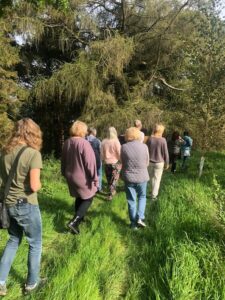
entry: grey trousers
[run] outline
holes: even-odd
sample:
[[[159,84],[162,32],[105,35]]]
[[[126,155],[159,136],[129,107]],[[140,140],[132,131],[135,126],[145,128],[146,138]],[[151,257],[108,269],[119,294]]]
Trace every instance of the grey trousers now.
[[[161,179],[164,167],[164,162],[156,163],[154,163],[150,162],[149,167],[149,172],[151,188],[151,196],[153,199],[157,197],[158,195]]]

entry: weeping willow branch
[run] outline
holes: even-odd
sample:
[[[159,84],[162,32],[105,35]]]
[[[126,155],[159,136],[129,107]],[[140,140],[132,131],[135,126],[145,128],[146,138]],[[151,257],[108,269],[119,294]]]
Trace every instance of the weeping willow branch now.
[[[70,35],[71,33],[71,36],[77,40],[77,41],[86,46],[86,45],[90,44],[86,42],[80,38],[79,37],[76,33],[75,35],[75,32],[66,25],[62,23],[63,24],[44,24],[44,27],[49,28],[56,28],[56,27],[65,29]]]

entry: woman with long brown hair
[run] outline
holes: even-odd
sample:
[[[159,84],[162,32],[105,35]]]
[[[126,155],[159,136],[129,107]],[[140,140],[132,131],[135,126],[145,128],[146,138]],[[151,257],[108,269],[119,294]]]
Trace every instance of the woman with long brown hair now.
[[[23,147],[24,149],[19,159],[15,174],[10,187],[8,195],[5,201],[10,219],[10,225],[8,232],[10,236],[0,261],[0,295],[4,296],[7,292],[6,285],[6,280],[18,248],[22,240],[24,234],[29,244],[28,261],[28,273],[25,288],[25,292],[30,292],[37,288],[40,282],[39,275],[42,244],[42,228],[41,217],[37,197],[37,191],[41,188],[40,175],[40,170],[42,167],[42,160],[40,152],[42,144],[42,133],[39,126],[35,122],[28,118],[24,118],[16,122],[11,137],[0,153],[0,199],[4,199],[4,192],[9,173],[15,159]]]

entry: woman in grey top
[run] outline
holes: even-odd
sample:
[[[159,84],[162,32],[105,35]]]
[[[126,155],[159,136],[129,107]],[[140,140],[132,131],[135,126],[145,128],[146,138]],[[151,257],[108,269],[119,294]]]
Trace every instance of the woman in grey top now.
[[[149,149],[150,161],[149,171],[151,187],[152,188],[151,197],[153,201],[157,200],[161,179],[164,167],[166,169],[170,168],[169,167],[169,156],[166,139],[162,137],[165,127],[161,124],[156,124],[154,128],[152,136],[149,139],[147,143]]]
[[[135,229],[137,225],[144,227],[146,226],[143,220],[145,219],[146,196],[147,182],[149,179],[148,171],[147,169],[149,162],[149,154],[148,149],[146,145],[140,142],[140,132],[136,127],[132,127],[127,129],[125,135],[125,139],[127,143],[122,145],[121,151],[122,171],[122,177],[125,183],[126,196],[128,203],[128,207],[129,215],[131,223],[131,228]],[[136,208],[136,196],[138,199],[138,208]]]

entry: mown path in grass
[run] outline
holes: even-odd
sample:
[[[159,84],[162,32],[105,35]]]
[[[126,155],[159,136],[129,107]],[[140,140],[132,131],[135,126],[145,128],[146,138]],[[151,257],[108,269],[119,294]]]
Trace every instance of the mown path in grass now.
[[[154,204],[147,200],[146,218],[147,228],[136,231],[130,231],[123,182],[119,184],[118,193],[112,203],[106,201],[103,195],[97,196],[85,222],[81,226],[81,235],[75,236],[68,234],[65,225],[70,218],[73,211],[73,199],[69,197],[67,187],[60,175],[59,168],[59,163],[53,160],[46,160],[43,175],[43,188],[39,196],[43,220],[43,248],[42,275],[49,279],[46,287],[25,299],[49,299],[53,300],[96,299],[167,299],[185,300],[208,299],[225,299],[225,256],[224,249],[225,235],[224,208],[225,198],[223,190],[225,186],[225,179],[223,174],[225,165],[225,155],[217,153],[208,155],[206,162],[205,171],[200,181],[196,177],[198,156],[192,158],[191,166],[186,174],[179,172],[175,175],[165,172],[162,183],[159,202]],[[8,294],[4,299],[24,299],[21,293],[21,286],[24,282],[26,274],[26,265],[27,245],[24,240],[19,250],[8,280]],[[2,252],[7,237],[6,233],[1,232],[0,251]],[[214,175],[218,175],[216,182]]]

